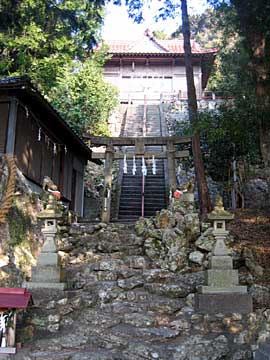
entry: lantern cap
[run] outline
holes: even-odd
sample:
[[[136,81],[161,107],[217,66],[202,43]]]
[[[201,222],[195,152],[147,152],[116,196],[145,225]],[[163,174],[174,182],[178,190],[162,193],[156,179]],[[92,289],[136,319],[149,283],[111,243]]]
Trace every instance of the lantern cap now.
[[[62,217],[62,214],[58,207],[56,196],[51,193],[49,193],[48,200],[48,202],[45,209],[38,214],[37,217],[41,219],[58,219]]]
[[[210,213],[207,215],[208,219],[213,221],[216,220],[230,220],[234,219],[234,214],[232,214],[224,209],[222,196],[218,195],[216,198],[215,203],[214,210]]]

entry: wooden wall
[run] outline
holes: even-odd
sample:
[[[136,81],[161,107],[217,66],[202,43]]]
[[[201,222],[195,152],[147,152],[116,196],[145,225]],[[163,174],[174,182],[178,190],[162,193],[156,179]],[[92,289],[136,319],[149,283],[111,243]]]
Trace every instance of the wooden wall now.
[[[7,132],[8,125],[9,109],[9,102],[0,102],[0,153],[5,153],[6,146]]]
[[[163,61],[159,61],[151,58],[148,65],[145,65],[146,59],[142,62],[142,60],[130,59],[129,61],[122,60],[122,65],[117,67],[113,61],[109,61],[104,68],[104,78],[110,83],[118,87],[120,94],[129,94],[127,93],[141,94],[141,98],[143,98],[145,89],[148,89],[148,94],[149,98],[159,99],[161,93],[170,93],[181,94],[182,97],[187,98],[185,66],[179,62],[176,62],[172,59],[168,59]],[[202,71],[201,66],[196,63],[193,67],[195,84],[197,95],[200,98],[202,91],[202,84],[201,79]]]
[[[0,104],[0,154],[7,152],[7,147],[8,131],[12,139],[10,148],[12,148],[11,153],[14,153],[18,167],[27,178],[41,187],[45,176],[49,176],[57,185],[63,197],[67,200],[71,202],[71,208],[75,210],[78,214],[82,215],[83,203],[83,184],[84,168],[86,161],[84,157],[73,150],[71,145],[67,145],[67,152],[63,146],[57,146],[57,152],[54,154],[53,144],[63,144],[64,140],[57,139],[54,135],[52,129],[46,129],[45,125],[38,116],[30,111],[20,102],[16,102],[17,109],[14,113],[13,129],[10,125],[11,104],[15,99],[3,98]],[[39,129],[42,128],[41,137],[39,141]]]
[[[66,199],[71,200],[71,183],[73,163],[73,155],[70,150],[65,153],[64,148],[60,147],[56,148],[58,153],[54,154],[52,140],[59,144],[59,140],[53,139],[50,135],[50,139],[42,132],[40,141],[38,141],[39,125],[36,119],[26,112],[25,108],[19,105],[18,109],[17,118],[16,131],[15,150],[14,152],[17,160],[17,164],[25,176],[32,180],[41,186],[45,176],[49,176],[58,186],[63,195]]]

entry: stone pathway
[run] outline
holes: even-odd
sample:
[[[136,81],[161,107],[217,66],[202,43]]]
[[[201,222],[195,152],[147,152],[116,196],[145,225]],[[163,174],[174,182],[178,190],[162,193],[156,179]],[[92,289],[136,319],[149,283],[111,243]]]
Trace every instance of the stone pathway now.
[[[254,314],[243,316],[239,314],[226,315],[220,314],[208,316],[196,313],[194,309],[194,295],[197,286],[203,285],[204,279],[203,272],[177,274],[159,268],[144,255],[142,239],[136,235],[131,225],[115,224],[108,226],[104,224],[74,224],[70,232],[59,243],[60,253],[66,265],[68,290],[62,292],[34,290],[33,294],[35,305],[26,318],[18,320],[23,326],[18,332],[18,340],[23,342],[24,346],[14,358],[18,360],[131,360],[153,359],[172,360],[245,360],[252,359],[252,353],[246,337],[252,338],[258,316]]]
[[[270,342],[268,341],[269,342],[261,343],[258,350],[256,351],[254,359],[257,360],[270,360]]]

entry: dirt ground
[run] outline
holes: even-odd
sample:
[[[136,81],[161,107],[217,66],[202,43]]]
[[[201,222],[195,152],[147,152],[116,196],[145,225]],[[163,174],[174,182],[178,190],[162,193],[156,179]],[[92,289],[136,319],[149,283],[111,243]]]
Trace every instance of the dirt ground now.
[[[263,279],[261,279],[261,282],[270,284],[270,209],[263,210],[251,209],[246,209],[242,210],[235,210],[235,219],[228,224],[228,228],[236,240],[237,246],[243,248],[247,247],[251,249],[256,259],[261,266],[265,269]]]

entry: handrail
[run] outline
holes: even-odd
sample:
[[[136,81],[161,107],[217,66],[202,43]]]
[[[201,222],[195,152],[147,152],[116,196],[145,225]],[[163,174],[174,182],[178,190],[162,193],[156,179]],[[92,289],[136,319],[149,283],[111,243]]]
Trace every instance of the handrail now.
[[[147,97],[145,93],[144,98],[144,103],[143,120],[143,128],[142,135],[144,138],[147,134],[146,122],[147,118]],[[141,212],[141,216],[144,217],[145,203],[145,197],[144,193],[145,189],[145,176],[146,175],[142,174],[142,195]]]
[[[145,209],[144,210],[145,204],[144,204],[145,202],[145,193],[144,195],[145,187],[145,177],[142,173],[142,196],[141,211],[141,216],[144,217],[144,211]]]
[[[145,137],[146,135],[146,122],[147,106],[147,98],[145,94],[144,97],[144,105],[143,120],[143,132],[142,136]]]

